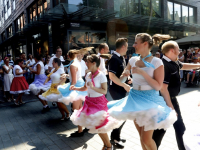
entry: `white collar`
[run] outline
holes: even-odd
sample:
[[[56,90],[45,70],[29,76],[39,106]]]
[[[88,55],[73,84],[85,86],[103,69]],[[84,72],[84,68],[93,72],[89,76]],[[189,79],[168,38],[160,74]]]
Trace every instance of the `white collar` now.
[[[118,52],[114,51],[113,53],[117,55],[119,58],[121,56]]]
[[[164,59],[169,62],[172,60],[167,57],[168,56],[163,55],[163,59]]]
[[[100,56],[102,54],[98,53],[97,56]]]

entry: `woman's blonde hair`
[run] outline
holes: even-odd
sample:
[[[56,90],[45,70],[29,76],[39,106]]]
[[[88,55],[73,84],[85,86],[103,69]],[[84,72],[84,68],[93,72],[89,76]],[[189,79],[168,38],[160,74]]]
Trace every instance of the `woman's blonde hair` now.
[[[165,42],[162,46],[161,50],[163,54],[165,54],[171,50],[169,49],[176,49],[174,48],[178,47],[178,43],[174,41],[167,41],[169,42]]]
[[[141,43],[148,42],[150,50],[153,46],[153,45],[157,45],[161,43],[163,40],[167,40],[170,39],[170,35],[168,35],[156,34],[151,37],[149,34],[145,33],[140,33],[136,35],[136,38],[138,38],[143,42]]]
[[[79,50],[73,49],[74,50],[69,50],[68,55],[71,59],[74,59],[77,54],[84,54],[94,48],[95,47],[85,47],[87,48],[83,48]]]

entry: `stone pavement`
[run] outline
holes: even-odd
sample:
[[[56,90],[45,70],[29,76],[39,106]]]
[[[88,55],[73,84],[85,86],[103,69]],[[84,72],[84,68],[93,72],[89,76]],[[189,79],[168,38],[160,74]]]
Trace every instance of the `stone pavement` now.
[[[22,106],[18,107],[11,105],[4,107],[0,107],[0,150],[57,150],[61,149],[66,150],[100,150],[102,147],[102,143],[98,135],[95,135],[87,133],[82,137],[78,138],[70,138],[70,133],[71,133],[77,130],[77,127],[72,124],[71,121],[61,121],[59,120],[61,116],[57,108],[50,105],[51,107],[51,111],[41,115],[42,106],[39,101],[35,101],[35,98],[33,101]],[[180,105],[184,122],[185,122],[186,128],[193,128],[195,126],[200,124],[200,110],[197,106],[198,101],[200,101],[199,97],[200,93],[199,94],[200,88],[182,88],[180,95],[178,98]],[[127,140],[124,150],[141,150],[140,142],[138,134],[132,121],[127,121],[122,131],[122,137]],[[177,146],[173,126],[167,130],[166,134],[163,139],[162,143],[159,150],[178,150]],[[27,96],[22,97],[27,100]],[[110,100],[112,98],[107,98]]]

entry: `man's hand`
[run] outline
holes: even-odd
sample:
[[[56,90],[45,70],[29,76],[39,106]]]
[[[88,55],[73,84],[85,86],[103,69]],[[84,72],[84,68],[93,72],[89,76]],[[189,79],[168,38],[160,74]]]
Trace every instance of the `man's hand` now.
[[[127,77],[130,76],[130,71],[129,70],[125,70],[122,74],[122,75]]]
[[[128,85],[124,83],[123,87],[128,93],[130,91],[131,87]]]

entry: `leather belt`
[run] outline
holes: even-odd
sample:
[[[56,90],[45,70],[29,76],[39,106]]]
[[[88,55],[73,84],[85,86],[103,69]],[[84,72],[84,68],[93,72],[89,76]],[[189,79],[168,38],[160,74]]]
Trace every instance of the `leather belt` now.
[[[151,86],[147,85],[139,85],[133,84],[132,88],[136,90],[143,90],[141,91],[146,90],[152,90],[153,88]]]

